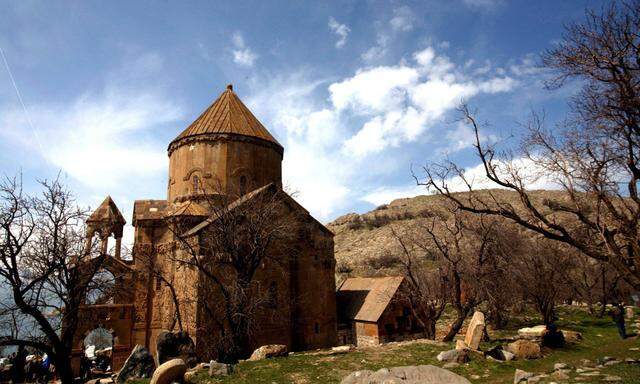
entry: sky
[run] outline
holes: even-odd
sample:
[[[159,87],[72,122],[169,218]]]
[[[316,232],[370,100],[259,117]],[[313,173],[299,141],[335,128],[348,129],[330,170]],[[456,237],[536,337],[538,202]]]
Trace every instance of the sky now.
[[[585,7],[600,9],[605,2],[580,0],[566,1],[449,0],[437,1],[195,1],[63,1],[49,2],[0,0],[0,127],[0,176],[21,174],[27,191],[37,191],[37,180],[60,177],[75,194],[80,205],[94,207],[110,194],[130,223],[134,200],[166,198],[167,145],[232,83],[236,93],[284,147],[283,183],[316,218],[325,223],[349,212],[364,212],[393,199],[427,193],[411,177],[425,164],[450,159],[479,175],[478,160],[472,149],[472,130],[460,122],[456,107],[463,101],[475,109],[482,124],[482,140],[508,148],[514,146],[530,111],[543,111],[550,129],[567,115],[567,100],[577,88],[572,84],[557,90],[544,89],[544,81],[551,75],[540,67],[540,54],[560,41],[565,25],[583,20]]]

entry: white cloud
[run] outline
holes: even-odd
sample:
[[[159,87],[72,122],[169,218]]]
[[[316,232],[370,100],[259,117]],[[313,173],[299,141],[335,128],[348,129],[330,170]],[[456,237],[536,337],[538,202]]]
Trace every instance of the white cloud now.
[[[490,74],[469,76],[475,69],[473,63],[461,68],[431,47],[412,54],[413,60],[393,65],[361,68],[352,75],[338,81],[316,80],[312,74],[295,73],[285,78],[279,77],[256,80],[252,87],[256,92],[246,101],[252,110],[281,140],[285,148],[283,176],[286,185],[298,192],[297,199],[321,220],[327,220],[356,199],[376,204],[386,202],[393,198],[427,193],[423,188],[397,187],[380,187],[380,177],[407,165],[401,154],[395,153],[380,161],[378,155],[392,148],[416,141],[428,134],[431,128],[440,126],[439,138],[449,150],[466,148],[469,144],[467,131],[449,132],[442,123],[447,113],[457,106],[461,99],[499,92],[507,92],[517,85],[517,81],[506,76],[497,77]]]
[[[401,6],[393,10],[393,16],[389,22],[392,29],[396,31],[409,31],[413,29],[413,23],[415,19],[415,16],[413,12],[407,5]]]
[[[330,100],[336,110],[356,115],[369,117],[355,134],[344,142],[343,150],[358,157],[382,151],[388,147],[416,140],[433,124],[458,105],[461,101],[483,93],[488,94],[507,92],[514,88],[518,82],[509,77],[470,78],[463,73],[446,56],[438,55],[433,48],[429,47],[413,54],[414,64],[409,63],[393,66],[380,66],[358,71],[354,76],[329,86]]]
[[[425,187],[412,184],[411,185],[395,186],[386,186],[377,188],[361,197],[360,200],[367,202],[375,206],[379,206],[383,204],[387,204],[396,199],[413,197],[427,194],[428,192]]]
[[[235,63],[241,66],[252,67],[258,57],[245,43],[243,36],[240,32],[235,32],[232,36],[232,43],[234,47],[232,51],[233,55],[233,59]]]
[[[338,37],[338,39],[335,44],[335,47],[339,49],[345,45],[348,35],[351,31],[349,27],[345,24],[341,24],[332,17],[330,17],[328,24],[329,29]]]
[[[421,195],[427,195],[435,192],[423,186],[412,183],[412,184],[378,187],[360,197],[360,200],[367,202],[375,206],[386,204],[396,199],[413,197]],[[547,190],[560,189],[560,185],[556,179],[544,172],[528,159],[518,158],[512,161],[512,166],[519,170],[519,174],[526,181],[525,185],[527,189],[532,190],[546,189]],[[504,188],[492,182],[487,178],[482,163],[465,170],[465,178],[471,183],[474,190]],[[463,192],[468,191],[468,187],[460,177],[453,177],[444,181],[451,192]],[[502,177],[509,177],[506,168],[507,163],[500,163],[498,174]]]
[[[376,40],[376,45],[370,48],[361,55],[362,59],[367,62],[372,62],[378,60],[382,58],[387,54],[388,50],[388,45],[390,41],[390,36],[382,32],[378,34]]]
[[[167,162],[166,155],[148,142],[143,135],[154,127],[175,121],[180,117],[181,111],[169,99],[154,93],[134,92],[118,89],[108,89],[99,95],[83,95],[68,104],[60,103],[33,105],[29,108],[31,118],[40,138],[41,147],[36,146],[29,135],[25,133],[26,119],[21,110],[6,105],[0,115],[0,135],[39,154],[49,163],[85,185],[100,189],[114,188],[130,179],[143,176],[158,175],[159,171],[165,170]]]
[[[526,158],[516,158],[508,162],[495,161],[497,175],[507,180],[511,179],[510,171],[511,173],[514,169],[523,182],[525,187],[530,190],[545,189],[549,190],[556,189],[560,189],[557,175],[551,175],[533,162]],[[483,164],[479,164],[475,166],[467,169],[466,168],[464,174],[466,179],[472,186],[473,190],[485,189],[504,188],[487,179]],[[468,190],[468,188],[462,179],[458,177],[453,177],[445,181],[450,190],[455,192]]]

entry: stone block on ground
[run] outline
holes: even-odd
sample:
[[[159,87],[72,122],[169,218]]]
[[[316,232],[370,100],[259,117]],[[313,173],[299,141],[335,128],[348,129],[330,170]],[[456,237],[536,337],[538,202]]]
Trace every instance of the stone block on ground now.
[[[476,311],[473,316],[468,326],[464,341],[469,348],[475,350],[479,349],[480,343],[484,334],[485,324],[485,317],[482,312]]]
[[[209,364],[209,375],[210,377],[217,376],[226,376],[232,373],[233,371],[233,365],[229,364],[221,363],[217,362],[213,359]]]
[[[187,366],[185,362],[181,359],[172,359],[160,365],[154,372],[151,379],[150,384],[171,384],[175,382],[179,383],[183,381],[185,374],[187,370]]]
[[[355,346],[351,345],[341,345],[343,346],[338,346],[331,348],[331,354],[340,354],[347,353],[351,351],[355,350]]]
[[[518,384],[527,383],[528,379],[534,377],[534,373],[528,372],[518,369],[516,369],[514,375],[514,379],[513,384]]]
[[[430,365],[395,367],[390,369],[384,368],[374,372],[367,370],[353,372],[342,380],[340,384],[365,384],[392,383],[403,384],[401,383],[413,384],[417,383],[424,384],[470,384],[470,381],[465,378],[445,369]]]
[[[544,325],[539,325],[532,327],[528,327],[522,328],[518,330],[518,336],[521,338],[531,339],[542,338],[542,337],[546,330],[546,326]]]
[[[115,380],[116,384],[122,384],[131,378],[148,378],[152,376],[156,365],[153,357],[147,349],[140,345],[136,345],[118,373]]]
[[[454,362],[462,364],[469,361],[470,359],[466,350],[460,350],[454,349],[440,352],[437,356],[437,360],[443,362]]]
[[[518,340],[508,344],[505,349],[509,352],[513,353],[517,359],[536,359],[542,357],[540,345],[532,341],[528,340]]]
[[[262,360],[268,358],[283,356],[287,356],[287,346],[279,344],[273,344],[267,345],[262,346],[254,351],[249,359],[250,361]]]
[[[581,341],[582,341],[583,337],[581,333],[576,331],[565,330],[561,330],[562,333],[564,337],[566,343],[577,343]]]

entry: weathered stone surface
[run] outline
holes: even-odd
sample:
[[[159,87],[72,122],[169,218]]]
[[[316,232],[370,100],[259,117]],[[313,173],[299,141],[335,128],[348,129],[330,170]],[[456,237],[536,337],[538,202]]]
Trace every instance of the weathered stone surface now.
[[[544,325],[539,325],[532,327],[528,327],[522,328],[518,330],[518,336],[522,338],[530,339],[541,338],[546,330],[546,326]]]
[[[233,366],[229,364],[221,363],[217,362],[213,359],[209,364],[209,376],[225,376],[231,374],[233,371]]]
[[[506,350],[514,354],[517,359],[535,359],[541,357],[541,349],[538,343],[528,340],[518,340],[507,345]]]
[[[470,361],[468,354],[465,350],[460,350],[454,349],[440,352],[437,356],[437,360],[443,362],[449,362],[464,363]]]
[[[189,367],[193,367],[198,363],[195,351],[195,344],[187,332],[174,332],[162,331],[156,339],[157,363],[162,364],[169,360],[177,358],[182,359]]]
[[[172,359],[162,364],[155,370],[151,379],[150,384],[170,384],[176,382],[182,382],[185,374],[187,370],[187,366],[185,362],[181,359]]]
[[[479,349],[480,343],[482,339],[485,327],[485,317],[482,312],[476,311],[473,316],[469,324],[465,337],[464,341],[469,348],[475,350]]]
[[[565,342],[570,343],[576,343],[580,342],[583,338],[582,334],[580,332],[567,330],[563,330],[561,331],[564,336]]]
[[[445,369],[429,365],[416,366],[396,367],[389,369],[384,368],[374,372],[368,370],[353,372],[342,380],[340,384],[377,384],[381,383],[390,384],[471,384],[467,379]]]
[[[569,365],[565,363],[559,362],[561,363],[555,363],[554,366],[554,370],[558,370],[567,369],[569,368]]]
[[[534,373],[528,372],[518,369],[517,368],[514,375],[514,379],[513,384],[527,383],[528,379],[534,377]]]
[[[249,360],[253,361],[258,360],[262,360],[268,358],[283,356],[287,356],[287,346],[279,344],[274,344],[270,345],[266,345],[262,346],[254,351],[249,359]]]
[[[153,357],[147,349],[140,345],[136,345],[118,373],[115,380],[117,384],[123,384],[130,378],[149,378],[153,374],[155,367],[155,362]]]

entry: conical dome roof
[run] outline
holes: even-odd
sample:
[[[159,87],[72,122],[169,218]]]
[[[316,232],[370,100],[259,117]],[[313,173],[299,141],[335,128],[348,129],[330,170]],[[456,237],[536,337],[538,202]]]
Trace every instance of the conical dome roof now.
[[[278,148],[283,148],[278,142],[258,120],[233,91],[232,85],[228,85],[226,90],[188,127],[169,144],[169,151],[171,152],[173,146],[178,144],[184,139],[200,136],[233,134],[256,138],[275,144]]]

